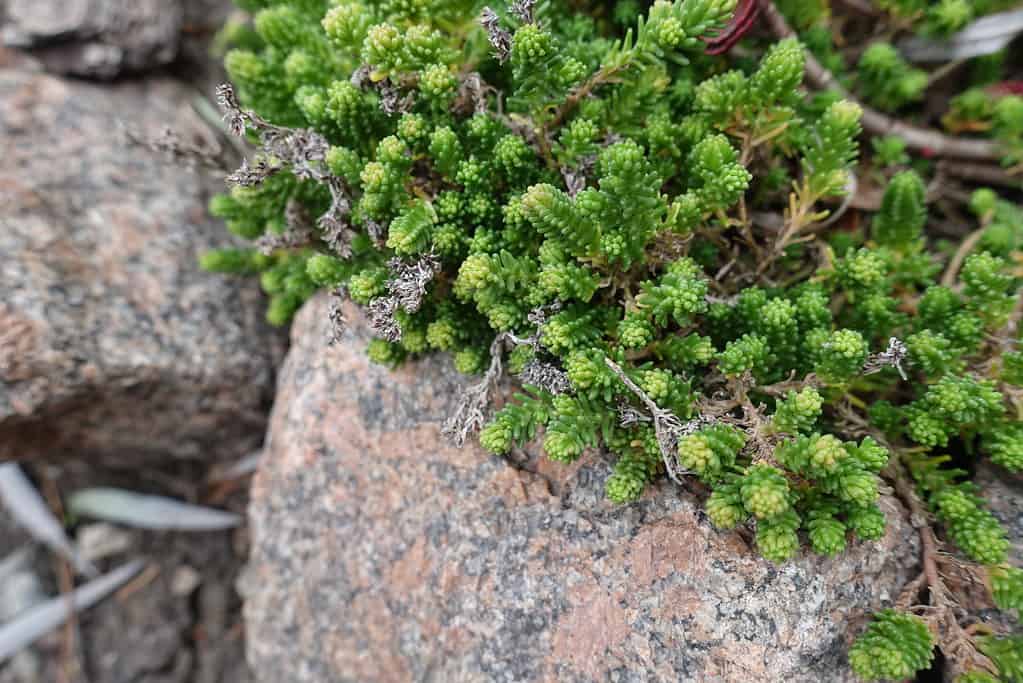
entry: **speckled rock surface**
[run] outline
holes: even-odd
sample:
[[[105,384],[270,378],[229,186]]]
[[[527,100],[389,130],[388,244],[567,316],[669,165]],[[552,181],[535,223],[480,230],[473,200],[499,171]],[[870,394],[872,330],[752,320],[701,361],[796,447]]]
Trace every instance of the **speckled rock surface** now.
[[[136,72],[168,64],[177,56],[185,12],[181,0],[7,0],[6,21],[0,36],[8,46],[31,49],[52,71],[79,76],[108,79],[126,72]]]
[[[191,52],[192,62],[201,64],[209,58],[198,54],[198,48],[204,48],[210,35],[221,27],[234,6],[230,0],[0,0],[0,43],[32,52],[52,72],[96,79],[107,79],[147,71],[167,65],[184,53]]]
[[[281,339],[263,323],[264,305],[253,283],[200,272],[196,259],[205,250],[228,243],[226,230],[206,214],[207,199],[223,183],[170,163],[157,153],[127,144],[118,132],[119,122],[150,136],[168,125],[182,131],[185,140],[210,134],[189,108],[190,90],[165,78],[100,87],[79,81],[64,81],[33,70],[29,63],[12,60],[13,66],[0,71],[0,297],[0,458],[97,454],[134,463],[148,457],[233,458],[261,441]]]
[[[1010,542],[1009,562],[1015,566],[1023,566],[1023,475],[1013,474],[1002,468],[983,461],[978,467],[975,480],[991,510],[1006,529]]]
[[[345,343],[329,349],[325,344],[327,303],[319,297],[302,309],[293,328],[293,346],[282,372],[263,466],[254,480],[250,513],[253,552],[243,580],[250,665],[263,682],[584,682],[603,681],[852,682],[845,658],[846,646],[866,622],[866,613],[898,594],[902,585],[916,573],[917,539],[893,499],[882,501],[889,518],[889,534],[877,544],[857,544],[835,561],[809,557],[778,568],[756,557],[739,534],[714,531],[691,496],[663,483],[636,504],[620,508],[604,501],[603,486],[610,465],[594,453],[569,468],[524,456],[514,465],[469,446],[459,451],[441,442],[438,424],[449,412],[463,382],[444,359],[434,358],[392,372],[369,364],[364,355],[365,334],[355,321]]]

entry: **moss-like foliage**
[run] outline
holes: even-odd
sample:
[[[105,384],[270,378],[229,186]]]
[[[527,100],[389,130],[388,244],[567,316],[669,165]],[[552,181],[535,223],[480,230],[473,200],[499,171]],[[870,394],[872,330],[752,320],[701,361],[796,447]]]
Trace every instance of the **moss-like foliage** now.
[[[1018,471],[1023,467],[1023,356],[1016,349],[1021,211],[1010,199],[980,188],[955,216],[971,216],[962,245],[934,239],[926,160],[912,160],[905,140],[876,137],[860,160],[861,103],[827,94],[811,95],[803,85],[808,46],[865,104],[900,113],[921,103],[930,81],[887,43],[873,43],[847,66],[828,35],[829,2],[778,2],[777,8],[801,34],[766,44],[753,40],[740,58],[704,54],[736,8],[735,0],[619,1],[608,15],[604,3],[515,1],[487,7],[469,0],[246,0],[253,28],[225,60],[233,83],[219,92],[230,128],[259,147],[211,207],[237,236],[258,241],[254,249],[213,252],[202,259],[209,270],[259,275],[274,323],[283,323],[318,289],[363,305],[377,338],[369,347],[372,359],[391,366],[432,351],[448,351],[461,372],[484,375],[469,387],[443,431],[459,444],[477,432],[484,448],[499,455],[542,434],[546,456],[567,463],[598,447],[616,455],[606,495],[625,505],[666,479],[699,478],[709,487],[708,518],[720,529],[748,525],[763,556],[780,563],[806,549],[829,557],[886,533],[880,499],[884,478],[988,579],[995,599],[1008,610],[1020,606],[1020,575],[1006,564],[1006,534],[949,454]],[[929,663],[932,644],[925,622],[904,612],[884,612],[850,654],[854,669],[866,678],[906,678]],[[1010,158],[1023,132],[1023,101],[978,90],[958,95],[944,121],[950,129],[979,121],[1003,142]],[[972,20],[971,3],[879,3],[894,25],[930,36],[950,34]],[[503,373],[515,375],[527,389],[493,413],[492,393]],[[879,209],[870,212],[848,195],[868,179],[880,187]],[[1010,661],[1006,641],[990,640],[985,661]],[[334,333],[344,323],[337,307],[330,312]]]

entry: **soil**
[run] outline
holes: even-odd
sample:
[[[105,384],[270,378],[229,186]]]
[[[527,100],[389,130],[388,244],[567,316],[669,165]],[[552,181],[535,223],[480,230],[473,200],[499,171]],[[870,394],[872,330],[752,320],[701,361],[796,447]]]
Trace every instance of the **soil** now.
[[[0,668],[0,683],[249,683],[253,679],[245,663],[241,602],[234,586],[248,554],[247,531],[244,527],[230,531],[194,533],[127,530],[128,547],[98,562],[101,570],[109,570],[131,559],[144,558],[148,564],[132,582],[96,606],[76,616],[76,623],[47,635],[31,649],[37,672],[27,676],[12,664]],[[138,492],[171,496],[244,514],[247,501],[247,481],[210,486],[203,484],[207,474],[194,465],[175,464],[173,471],[117,470],[78,463],[27,469],[41,491],[58,492],[63,500],[73,491],[90,486],[115,486]],[[32,569],[48,598],[61,592],[62,563],[49,551],[36,545],[5,516],[0,521],[0,559],[21,548],[34,548]],[[71,535],[79,537],[90,520],[75,521]]]

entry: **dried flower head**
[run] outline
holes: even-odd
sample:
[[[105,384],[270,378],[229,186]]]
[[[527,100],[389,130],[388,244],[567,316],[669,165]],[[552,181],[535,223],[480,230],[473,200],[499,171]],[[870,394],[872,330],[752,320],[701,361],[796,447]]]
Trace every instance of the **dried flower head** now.
[[[226,183],[231,186],[251,187],[262,183],[268,178],[283,169],[280,165],[272,164],[265,158],[261,157],[256,160],[252,166],[247,159],[243,159],[239,168],[229,174],[226,178]]]
[[[469,436],[479,432],[488,419],[491,411],[491,394],[500,378],[503,371],[502,358],[502,350],[506,337],[503,333],[496,336],[490,346],[491,364],[481,381],[468,387],[460,398],[452,415],[443,423],[441,432],[443,436],[456,446],[461,447]]]
[[[510,57],[512,45],[512,38],[508,31],[500,27],[500,19],[493,9],[488,6],[483,8],[479,19],[480,23],[487,32],[488,40],[493,48],[495,55],[500,63],[505,63]]]
[[[885,350],[870,356],[865,363],[862,370],[863,374],[873,374],[879,372],[887,367],[895,367],[903,381],[908,378],[902,364],[907,361],[908,349],[905,343],[895,337],[891,337]]]
[[[286,230],[280,234],[266,233],[257,240],[257,246],[264,255],[268,255],[279,249],[290,249],[307,246],[313,243],[315,237],[308,213],[301,203],[292,198],[288,202],[285,211]]]
[[[529,24],[535,23],[534,11],[536,0],[513,0],[509,6],[509,13],[521,22]]]
[[[343,311],[343,305],[346,295],[345,289],[341,286],[331,291],[328,315],[328,345],[332,346],[338,344],[342,340],[347,324]]]
[[[399,322],[394,318],[398,308],[398,303],[396,298],[392,296],[382,296],[374,299],[368,304],[367,309],[369,317],[369,326],[375,335],[389,342],[395,343],[401,340],[401,328]]]
[[[569,392],[573,388],[565,371],[550,363],[532,359],[523,368],[518,376],[522,383],[536,387],[555,395]]]
[[[627,428],[642,424],[650,423],[652,419],[648,414],[637,408],[623,398],[617,407],[618,422],[620,427]]]
[[[478,72],[473,71],[467,74],[461,79],[456,100],[453,109],[461,112],[470,111],[477,114],[486,113],[487,109],[486,94],[497,91],[492,87],[485,83]]]
[[[249,115],[241,109],[232,85],[225,83],[218,86],[216,90],[216,96],[218,104],[224,113],[224,120],[227,124],[229,130],[233,135],[240,137],[244,135],[249,121]]]
[[[393,275],[387,284],[390,293],[400,307],[407,313],[414,313],[419,310],[428,285],[440,269],[440,261],[435,255],[429,254],[411,262],[407,262],[398,258],[394,258],[389,261],[388,265]]]
[[[372,84],[371,74],[373,70],[371,66],[367,64],[363,64],[354,70],[349,80],[350,83],[357,88],[362,89]]]
[[[330,248],[345,259],[352,255],[351,243],[356,234],[349,220],[351,209],[347,188],[342,180],[334,176],[327,178],[326,184],[331,193],[332,200],[329,208],[316,222],[322,233],[323,239]]]
[[[380,106],[382,111],[390,116],[405,113],[411,110],[415,102],[415,91],[410,90],[403,95],[400,89],[393,84],[390,79],[386,79],[377,84],[377,89],[380,96]]]

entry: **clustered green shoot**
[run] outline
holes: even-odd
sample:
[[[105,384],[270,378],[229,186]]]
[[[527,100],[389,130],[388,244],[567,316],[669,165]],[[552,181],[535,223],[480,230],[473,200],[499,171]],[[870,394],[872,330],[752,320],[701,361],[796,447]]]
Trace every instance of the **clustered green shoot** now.
[[[925,95],[937,83],[948,82],[949,69],[925,70],[926,64],[915,65],[902,55],[898,42],[889,37],[895,34],[902,38],[911,35],[939,43],[968,28],[973,21],[985,19],[989,26],[964,43],[974,43],[1000,25],[993,13],[1019,8],[1016,0],[874,0],[869,4],[875,12],[865,19],[872,22],[883,20],[889,22],[891,30],[881,35],[872,34],[869,42],[856,51],[856,58],[847,62],[840,52],[847,29],[836,29],[831,23],[831,3],[826,0],[776,0],[776,5],[796,30],[803,43],[845,88],[854,92],[867,104],[883,112],[911,115],[926,109]],[[953,60],[947,65],[971,71],[969,82],[951,97],[941,119],[944,129],[952,134],[985,137],[997,143],[1003,165],[1018,173],[1023,159],[1023,90],[1007,62],[1009,52],[1004,49],[969,60]],[[865,20],[854,14],[853,20]]]
[[[955,133],[973,133],[985,135],[998,142],[1004,149],[1003,164],[1015,170],[1023,160],[1023,95],[991,84],[984,86],[976,86],[965,90],[951,99],[949,109],[943,118],[944,128]]]
[[[233,83],[219,92],[231,128],[260,150],[228,179],[233,187],[211,205],[232,232],[257,246],[209,252],[202,261],[210,270],[257,275],[270,299],[268,319],[282,325],[318,290],[331,293],[331,340],[342,338],[344,300],[362,307],[376,337],[368,347],[373,361],[393,366],[427,353],[445,351],[472,380],[443,432],[458,444],[478,433],[483,448],[500,456],[537,438],[547,458],[568,464],[597,448],[614,455],[605,493],[614,503],[631,504],[662,479],[696,478],[707,487],[706,512],[719,529],[749,528],[763,557],[780,564],[805,548],[828,557],[884,536],[883,481],[893,484],[938,525],[1003,610],[1023,607],[1023,572],[1008,565],[1008,538],[960,464],[984,459],[1010,473],[1023,470],[1023,354],[1018,350],[1020,209],[989,189],[978,189],[968,205],[976,236],[960,248],[930,238],[926,167],[914,163],[899,137],[872,139],[873,177],[883,183],[880,207],[872,213],[848,210],[857,185],[861,108],[858,102],[804,90],[805,46],[794,37],[773,41],[752,58],[708,57],[702,49],[735,11],[735,0],[619,1],[610,16],[595,11],[598,3],[444,0],[237,0],[252,16],[251,27],[234,26],[226,65]],[[938,623],[956,602],[943,583],[921,607],[915,599],[879,614],[849,653],[854,670],[867,680],[907,678],[930,664]],[[855,93],[891,112],[923,100],[929,77],[879,42],[859,57]],[[1012,679],[1020,641],[987,634],[972,638],[962,681]],[[971,3],[887,2],[882,8],[927,34],[946,34],[967,22]],[[777,4],[824,63],[842,61],[827,32],[828,3],[788,1]],[[958,121],[987,121],[1008,141],[1023,133],[1008,97],[976,113],[966,92],[952,104]],[[495,413],[491,403],[502,375],[516,376],[524,388]]]

